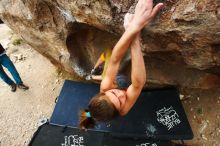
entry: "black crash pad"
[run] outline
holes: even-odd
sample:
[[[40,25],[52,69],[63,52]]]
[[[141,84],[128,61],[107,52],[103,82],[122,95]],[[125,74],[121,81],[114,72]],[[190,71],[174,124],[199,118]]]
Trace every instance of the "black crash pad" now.
[[[122,138],[116,138],[107,133],[95,131],[81,131],[77,128],[66,127],[54,125],[47,123],[38,128],[38,129],[34,135],[30,143],[29,142],[29,146],[171,146],[171,145],[170,141],[165,141],[145,140],[136,140],[129,138],[124,139]]]
[[[122,138],[114,137],[108,134],[105,134],[103,141],[103,146],[173,146],[170,141],[165,140],[161,140],[145,139],[140,139],[126,138]]]
[[[192,131],[179,98],[179,95],[176,89],[170,89],[150,90],[142,91],[142,92],[134,106],[126,116],[119,117],[112,121],[107,123],[98,123],[96,127],[90,130],[105,132],[108,132],[117,137],[147,138],[159,139],[164,140],[176,140],[181,139],[183,140],[192,139],[193,137]],[[88,84],[82,83],[66,80],[63,86],[53,113],[51,119],[52,124],[69,126],[74,127],[78,127],[79,123],[79,114],[80,110],[86,108],[88,103],[92,96],[99,92],[99,85],[95,84]]]
[[[104,138],[104,133],[92,131],[85,131],[87,132],[81,131],[77,128],[61,127],[63,126],[52,125],[47,123],[38,128],[38,130],[37,130],[29,144],[29,146],[102,146],[103,136]]]

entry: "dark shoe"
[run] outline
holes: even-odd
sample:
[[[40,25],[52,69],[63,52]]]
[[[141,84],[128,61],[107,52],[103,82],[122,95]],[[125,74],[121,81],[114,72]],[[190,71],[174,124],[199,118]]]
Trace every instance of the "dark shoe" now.
[[[29,88],[29,87],[25,85],[22,83],[23,84],[19,84],[18,87],[19,88],[24,90],[28,90]]]
[[[13,92],[17,91],[16,90],[16,84],[14,83],[10,85],[12,93]]]

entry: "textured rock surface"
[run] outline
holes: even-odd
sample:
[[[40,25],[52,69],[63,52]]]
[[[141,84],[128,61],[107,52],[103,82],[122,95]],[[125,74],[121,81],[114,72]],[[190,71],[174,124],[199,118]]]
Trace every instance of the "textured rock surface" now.
[[[79,0],[30,0],[0,0],[0,17],[12,30],[18,34],[29,44],[40,53],[49,59],[52,63],[70,73],[84,78],[89,73],[102,50],[108,47],[112,47],[123,32],[122,21],[126,12],[133,12],[136,0]],[[155,0],[155,3],[161,1],[165,3],[165,7],[151,24],[145,28],[142,33],[143,45],[143,52],[145,53],[146,65],[148,72],[148,85],[157,86],[171,85],[195,88],[212,88],[220,86],[220,0],[215,0]]]

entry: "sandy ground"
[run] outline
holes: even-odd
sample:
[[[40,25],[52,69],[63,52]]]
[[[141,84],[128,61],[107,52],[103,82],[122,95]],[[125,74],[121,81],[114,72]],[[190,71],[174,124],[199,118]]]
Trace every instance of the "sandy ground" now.
[[[7,53],[13,61],[23,80],[30,88],[29,90],[25,91],[18,89],[15,93],[11,92],[9,87],[2,81],[0,81],[0,146],[27,146],[37,128],[40,120],[44,118],[50,118],[55,105],[55,98],[58,96],[64,81],[64,78],[59,77],[55,67],[45,58],[23,42],[19,45],[13,45],[13,42],[18,39],[7,26],[0,24],[0,41],[4,47],[7,47]],[[203,91],[197,90],[182,90],[181,93],[182,102],[194,133],[194,137],[193,140],[185,141],[186,145],[197,146],[220,146],[220,89],[216,90]]]
[[[185,93],[184,100],[182,100],[183,105],[190,124],[192,128],[194,135],[194,136],[193,140],[187,141],[185,141],[188,145],[193,146],[220,146],[220,89],[203,91],[197,90],[193,89],[195,90],[182,91],[182,93]]]
[[[45,58],[41,55],[35,51],[29,46],[23,43],[20,45],[12,46],[12,41],[17,39],[15,36],[11,37],[11,31],[7,29],[8,28],[0,24],[0,32],[4,32],[0,39],[4,46],[8,46],[7,54],[9,55],[11,59],[14,63],[24,83],[30,87],[30,89],[26,91],[21,90],[17,89],[15,93],[11,92],[9,87],[2,81],[0,81],[0,146],[26,146],[31,138],[33,134],[36,130],[38,126],[39,120],[43,118],[50,118],[52,112],[54,108],[55,103],[55,99],[59,94],[61,87],[63,83],[63,79],[58,79],[56,72],[56,68]],[[9,43],[8,45],[5,43]],[[4,39],[1,38],[4,37]]]

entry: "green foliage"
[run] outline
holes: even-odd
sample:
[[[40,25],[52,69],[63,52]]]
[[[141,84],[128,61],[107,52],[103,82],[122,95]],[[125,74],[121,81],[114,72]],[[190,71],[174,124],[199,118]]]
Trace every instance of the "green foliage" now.
[[[22,43],[22,39],[15,39],[12,43],[14,46],[19,45]]]
[[[196,109],[196,113],[199,115],[203,114],[203,109],[200,107]]]

